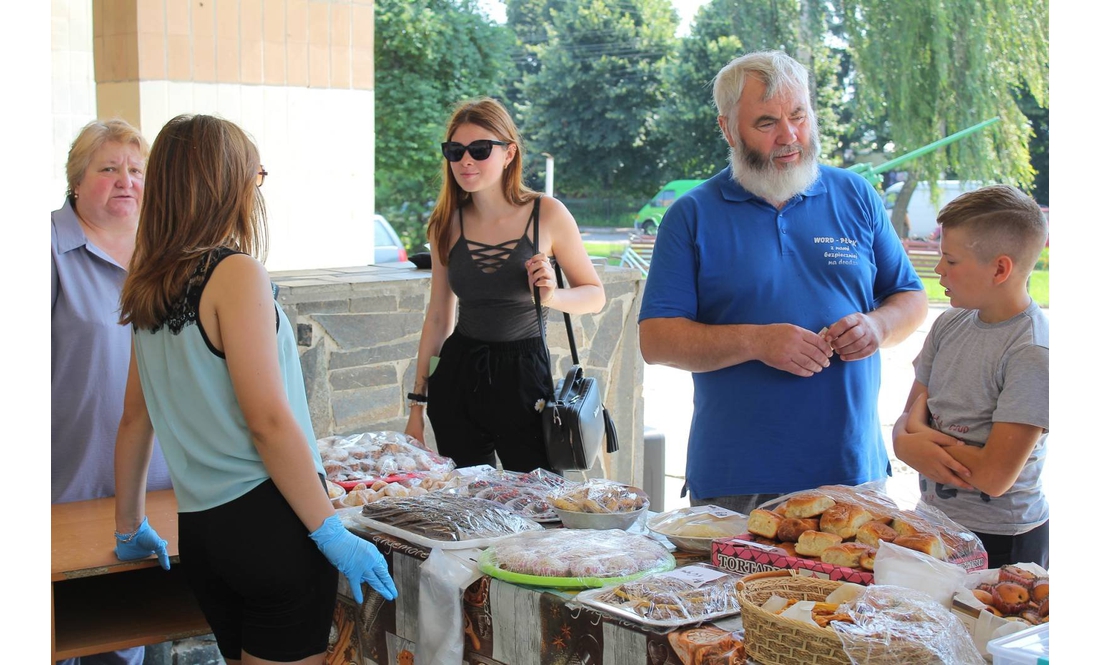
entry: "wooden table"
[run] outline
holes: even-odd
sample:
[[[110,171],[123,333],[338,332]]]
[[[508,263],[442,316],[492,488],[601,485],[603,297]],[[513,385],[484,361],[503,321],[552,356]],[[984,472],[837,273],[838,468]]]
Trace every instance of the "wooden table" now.
[[[176,500],[172,489],[147,493],[146,508],[150,523],[168,543],[171,570],[163,571],[155,557],[133,562],[120,562],[114,554],[114,497],[53,505],[51,511],[51,652],[53,661],[108,651],[186,638],[211,632],[191,592],[184,581],[178,555],[178,524]]]

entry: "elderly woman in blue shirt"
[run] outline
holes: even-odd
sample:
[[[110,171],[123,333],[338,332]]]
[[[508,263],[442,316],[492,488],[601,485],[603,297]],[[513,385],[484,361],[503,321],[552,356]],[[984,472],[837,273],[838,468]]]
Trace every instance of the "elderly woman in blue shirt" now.
[[[131,328],[119,325],[119,297],[133,251],[143,193],[144,167],[150,145],[134,127],[118,119],[86,124],[70,148],[66,170],[69,191],[63,206],[51,215],[51,361],[51,447],[51,504],[114,496],[114,446],[121,413],[131,350]],[[167,489],[172,487],[160,448],[153,447],[147,490]],[[142,663],[143,647],[68,661],[83,663]]]

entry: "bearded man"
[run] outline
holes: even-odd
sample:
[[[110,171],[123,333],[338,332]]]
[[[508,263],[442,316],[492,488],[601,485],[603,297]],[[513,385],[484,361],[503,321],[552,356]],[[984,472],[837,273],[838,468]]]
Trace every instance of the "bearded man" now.
[[[889,221],[880,198],[866,180],[848,171],[817,164],[819,145],[816,119],[809,98],[806,68],[783,52],[756,52],[734,59],[721,70],[712,84],[718,124],[730,148],[730,166],[675,201],[660,225],[640,312],[640,346],[644,360],[694,372],[694,411],[688,445],[686,484],[692,505],[714,504],[745,513],[779,495],[829,484],[855,485],[891,474],[876,407],[881,375],[878,349],[902,342],[926,317],[928,298]]]

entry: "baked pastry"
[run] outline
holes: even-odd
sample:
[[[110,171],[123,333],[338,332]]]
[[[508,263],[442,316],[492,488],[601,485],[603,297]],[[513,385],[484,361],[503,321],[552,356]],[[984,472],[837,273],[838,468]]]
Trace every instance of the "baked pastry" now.
[[[799,555],[796,550],[797,545],[793,542],[779,542],[774,546],[785,551],[789,556],[794,557],[798,557]]]
[[[875,560],[877,549],[872,549],[860,556],[859,566],[863,569],[869,571],[873,571],[874,569]]]
[[[814,518],[785,518],[779,525],[777,532],[777,536],[778,540],[786,542],[796,542],[801,534],[805,531],[810,530],[819,530],[819,520]]]
[[[918,533],[914,535],[899,535],[893,542],[893,544],[922,552],[940,560],[946,560],[946,549],[941,539],[936,535],[925,533]]]
[[[851,568],[859,568],[861,556],[874,549],[870,546],[862,543],[854,542],[849,542],[827,547],[821,552],[820,557],[822,562]]]
[[[749,532],[762,537],[770,539],[776,539],[778,528],[783,519],[780,515],[772,511],[758,508],[750,512],[747,527]]]
[[[1038,576],[1023,568],[1015,565],[1002,565],[998,572],[998,578],[999,582],[1014,582],[1030,590],[1038,580]]]
[[[721,664],[740,665],[746,662],[747,657],[743,643],[731,633],[712,626],[703,626],[670,633],[668,640],[674,651],[683,663],[690,665],[717,665]]]
[[[1036,581],[1031,590],[1031,598],[1036,602],[1041,603],[1049,598],[1049,583],[1047,579],[1041,579]]]
[[[1001,582],[994,587],[993,595],[993,605],[999,609],[1005,614],[1018,614],[1027,607],[1030,597],[1026,588],[1014,582]]]
[[[866,544],[876,548],[879,546],[880,541],[893,542],[898,535],[894,529],[886,524],[876,521],[871,521],[862,525],[857,531],[855,535],[855,540],[860,543]]]
[[[820,518],[820,530],[824,532],[838,535],[844,540],[853,538],[860,527],[873,519],[872,512],[853,504],[838,503],[824,511]]]
[[[986,605],[993,605],[993,596],[989,591],[977,588],[972,590],[972,593],[978,601]]]
[[[796,551],[799,555],[804,556],[820,557],[821,553],[827,548],[841,543],[843,539],[839,535],[812,530],[802,532],[796,545]]]
[[[789,518],[807,518],[819,516],[837,503],[833,499],[823,494],[811,492],[795,495],[785,501],[785,516]]]

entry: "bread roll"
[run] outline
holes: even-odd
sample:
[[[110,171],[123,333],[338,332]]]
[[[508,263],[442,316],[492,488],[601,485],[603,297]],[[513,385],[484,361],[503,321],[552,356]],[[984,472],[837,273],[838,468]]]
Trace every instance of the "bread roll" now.
[[[803,532],[800,536],[796,545],[796,551],[799,555],[804,556],[820,557],[823,550],[831,546],[839,544],[843,541],[839,535],[812,530]]]
[[[747,527],[749,532],[762,537],[770,539],[776,538],[778,528],[783,519],[780,515],[772,511],[758,508],[750,512]]]
[[[791,497],[785,501],[785,516],[789,518],[808,518],[818,516],[835,505],[835,501],[826,495],[818,493],[803,493]]]
[[[914,535],[899,535],[893,542],[893,544],[922,552],[940,560],[946,560],[946,549],[941,539],[936,535],[925,533],[919,533]]]
[[[910,511],[902,511],[891,523],[892,528],[897,532],[899,536],[908,535],[914,535],[928,532],[930,528],[927,524],[927,521],[919,515]]]
[[[898,535],[896,531],[888,525],[876,521],[872,521],[862,525],[857,531],[855,537],[856,541],[870,546],[876,548],[878,547],[880,541],[893,542]]]
[[[787,518],[782,520],[777,531],[777,537],[780,541],[789,542],[796,542],[804,531],[811,530],[819,530],[819,520],[814,518],[796,519],[798,518]]]
[[[796,550],[797,545],[793,542],[778,542],[776,547],[785,551],[788,556],[794,557],[798,557],[799,555]]]
[[[865,509],[853,504],[841,503],[833,506],[822,514],[820,520],[820,530],[838,535],[843,539],[850,539],[854,537],[860,527],[873,519],[873,515]]]
[[[822,562],[852,568],[859,568],[861,556],[874,549],[866,544],[855,542],[849,542],[828,547],[823,550],[820,556]]]
[[[862,555],[860,558],[859,564],[862,569],[869,571],[873,571],[877,549],[872,549]]]

